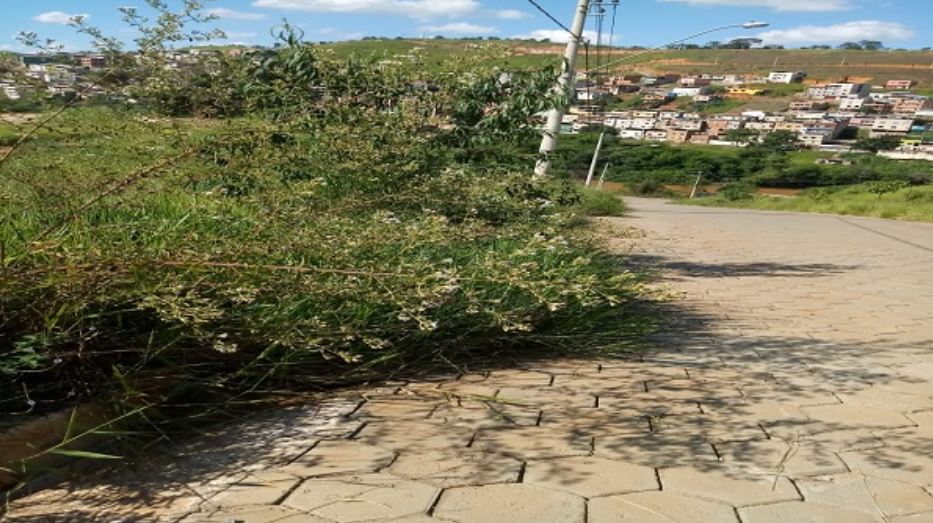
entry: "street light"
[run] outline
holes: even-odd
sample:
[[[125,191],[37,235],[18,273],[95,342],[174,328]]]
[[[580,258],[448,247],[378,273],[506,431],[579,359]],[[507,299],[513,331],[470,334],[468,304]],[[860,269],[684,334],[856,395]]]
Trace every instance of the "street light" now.
[[[749,30],[767,27],[771,24],[767,22],[757,21],[750,21],[739,24],[735,24],[711,28],[675,41],[666,44],[662,46],[648,49],[624,57],[618,60],[604,64],[598,67],[592,70],[602,69],[642,55],[685,42],[710,33],[731,29],[735,29],[739,28]]]
[[[577,13],[565,55],[564,70],[558,82],[557,91],[568,96],[574,76],[574,68],[578,45],[582,39],[583,27],[586,15],[589,10],[589,0],[580,0]],[[550,111],[539,150],[539,157],[536,163],[535,172],[535,177],[547,176],[550,166],[550,155],[557,149],[557,141],[566,107],[557,107]],[[662,46],[644,50],[607,63],[590,70],[593,71],[610,67],[614,65],[660,49],[674,45],[711,33],[734,28],[753,29],[768,27],[770,23],[759,21],[750,21],[739,24],[735,24],[712,28],[669,43]]]

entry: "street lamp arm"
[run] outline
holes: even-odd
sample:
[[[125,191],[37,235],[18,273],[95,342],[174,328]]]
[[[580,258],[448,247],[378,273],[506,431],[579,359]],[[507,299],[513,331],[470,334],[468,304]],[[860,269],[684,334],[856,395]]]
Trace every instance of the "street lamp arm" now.
[[[658,47],[647,49],[601,65],[590,70],[595,71],[606,68],[631,59],[650,53],[658,51],[670,46],[679,44],[696,38],[708,34],[724,30],[736,28],[751,29],[765,27],[769,24],[763,22],[749,22],[741,24],[732,24],[705,30],[700,32],[668,43]]]

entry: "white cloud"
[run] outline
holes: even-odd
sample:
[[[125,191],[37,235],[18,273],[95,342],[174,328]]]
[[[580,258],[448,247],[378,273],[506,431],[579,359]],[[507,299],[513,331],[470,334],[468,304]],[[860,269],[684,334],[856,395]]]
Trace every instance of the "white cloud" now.
[[[314,12],[343,13],[361,13],[404,16],[424,20],[443,17],[452,18],[475,13],[479,11],[481,6],[477,0],[255,0],[252,5],[256,7],[287,10]]]
[[[482,26],[474,24],[462,22],[455,22],[442,25],[428,26],[423,26],[419,29],[423,31],[440,34],[451,34],[485,35],[497,33],[499,29],[489,26]]]
[[[700,6],[728,6],[748,8],[762,7],[785,12],[811,12],[842,11],[852,9],[856,7],[853,0],[659,0],[663,2],[677,2]]]
[[[225,37],[233,39],[251,39],[256,37],[258,33],[252,32],[229,32],[225,31]]]
[[[357,40],[363,38],[365,35],[361,32],[347,32],[334,28],[327,27],[317,31],[317,34],[325,37],[329,40]]]
[[[571,35],[566,31],[559,29],[538,29],[526,34],[513,36],[512,38],[518,39],[549,40],[556,43],[565,43],[569,41]],[[595,31],[584,31],[583,38],[592,42],[596,42],[597,34]]]
[[[801,26],[787,29],[766,31],[758,35],[765,43],[772,44],[794,45],[801,44],[825,44],[840,43],[846,41],[873,40],[906,40],[915,36],[915,31],[899,23],[871,20],[850,22],[826,26]]]
[[[206,13],[221,19],[237,20],[250,21],[261,20],[267,17],[261,13],[242,12],[226,8],[217,7],[217,8],[209,9]]]
[[[522,11],[511,9],[502,10],[492,11],[490,14],[495,18],[503,20],[519,20],[524,19],[529,17],[529,15]]]
[[[60,11],[52,11],[40,14],[33,18],[35,20],[43,23],[56,24],[68,24],[74,17],[82,17],[86,19],[91,17],[86,14],[71,14]]]

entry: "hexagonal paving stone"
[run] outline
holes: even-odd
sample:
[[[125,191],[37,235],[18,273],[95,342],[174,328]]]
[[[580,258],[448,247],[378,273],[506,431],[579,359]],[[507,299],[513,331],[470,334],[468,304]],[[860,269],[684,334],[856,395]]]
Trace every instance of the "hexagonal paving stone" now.
[[[819,504],[839,507],[851,510],[856,510],[874,516],[880,516],[882,513],[867,485],[867,478],[863,475],[855,473],[849,473],[831,476],[803,479],[795,482],[805,499]]]
[[[511,523],[584,523],[585,515],[585,501],[580,497],[525,484],[507,484],[457,488],[445,491],[434,511],[435,518],[462,523],[500,523],[504,521]]]
[[[740,420],[725,416],[705,414],[685,414],[651,417],[651,426],[653,431],[660,433],[671,432],[679,434],[690,434],[714,442],[759,439],[765,439],[767,435],[756,422],[749,420]]]
[[[870,476],[909,483],[919,486],[928,483],[933,476],[933,459],[926,454],[923,446],[911,447],[887,446],[882,448],[860,451],[845,452],[840,455],[851,470],[861,472]]]
[[[535,406],[541,408],[552,406],[575,408],[593,407],[595,403],[595,396],[577,389],[558,387],[541,387],[522,386],[518,387],[503,387],[498,390],[496,401],[501,403],[514,405]]]
[[[743,506],[794,500],[800,500],[800,496],[794,486],[787,478],[774,475],[756,475],[725,467],[707,468],[678,467],[659,470],[663,490],[701,498],[720,501],[736,506]]]
[[[441,406],[430,416],[429,421],[478,429],[490,427],[533,426],[537,424],[540,412],[537,408],[508,405],[494,402],[487,402],[464,400],[460,406]]]
[[[366,402],[359,410],[352,415],[352,419],[406,419],[423,420],[430,416],[433,411],[437,408],[438,403],[414,398],[406,399],[380,400]]]
[[[622,493],[655,490],[660,489],[654,469],[652,468],[592,457],[573,457],[550,460],[532,461],[527,464],[523,482],[568,492],[588,498]]]
[[[431,506],[440,490],[433,486],[406,480],[387,474],[367,474],[355,476],[338,476],[308,480],[285,499],[284,505],[308,512],[316,516],[340,522],[353,522],[370,520],[379,518],[388,519],[425,514]]]
[[[563,408],[559,406],[543,408],[539,426],[547,428],[570,429],[598,434],[603,434],[616,436],[625,434],[642,435],[650,433],[650,425],[647,417],[633,410],[597,408]]]
[[[702,523],[725,523],[738,521],[733,508],[728,505],[679,495],[666,492],[646,492],[592,499],[588,503],[588,523],[666,523],[679,522]]]
[[[837,405],[805,406],[801,408],[811,419],[837,424],[842,428],[860,428],[864,427],[875,428],[893,428],[914,426],[913,422],[900,413],[890,408],[881,408],[858,405],[837,404]]]
[[[479,451],[509,455],[527,459],[586,455],[590,454],[592,447],[592,437],[588,435],[565,430],[549,429],[541,427],[527,427],[529,428],[485,429],[478,432],[471,448]]]
[[[646,435],[598,436],[595,441],[595,456],[650,467],[667,467],[698,462],[708,465],[718,463],[718,459],[710,443],[700,438],[689,435],[651,433]]]
[[[739,509],[739,513],[743,523],[881,523],[881,519],[864,513],[810,502],[792,502],[766,505]]]
[[[274,471],[254,473],[243,480],[238,482],[211,499],[206,505],[210,506],[223,507],[223,508],[249,505],[272,505],[280,500],[300,482],[299,478],[293,475]]]
[[[341,440],[321,441],[309,452],[294,462],[278,470],[299,477],[310,477],[334,474],[372,472],[388,465],[395,458],[395,453],[389,450],[355,441]]]
[[[717,444],[716,448],[724,464],[754,473],[777,473],[793,477],[838,474],[847,472],[847,468],[838,456],[832,451],[813,443],[805,442],[796,444],[777,440],[757,440],[753,441],[731,442]]]
[[[522,469],[522,462],[509,457],[467,450],[419,453],[403,453],[387,471],[391,474],[440,487],[452,487],[517,482]]]
[[[240,523],[329,523],[328,520],[318,518],[288,507],[274,506],[245,506],[189,515],[183,519],[180,523],[229,523],[233,522]]]
[[[356,435],[355,440],[369,444],[399,451],[414,451],[441,450],[467,447],[474,433],[473,428],[454,426],[438,423],[407,421],[387,421],[371,422]]]

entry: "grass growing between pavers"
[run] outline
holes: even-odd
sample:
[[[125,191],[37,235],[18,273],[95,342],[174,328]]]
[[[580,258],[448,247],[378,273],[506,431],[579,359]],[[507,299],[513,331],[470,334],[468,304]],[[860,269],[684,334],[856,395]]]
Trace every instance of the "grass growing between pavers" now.
[[[902,188],[879,194],[876,186],[867,184],[844,187],[811,189],[804,191],[800,197],[777,197],[758,195],[751,195],[733,199],[727,196],[716,196],[691,200],[682,198],[678,203],[706,206],[834,214],[929,222],[933,222],[933,186],[919,186]]]

